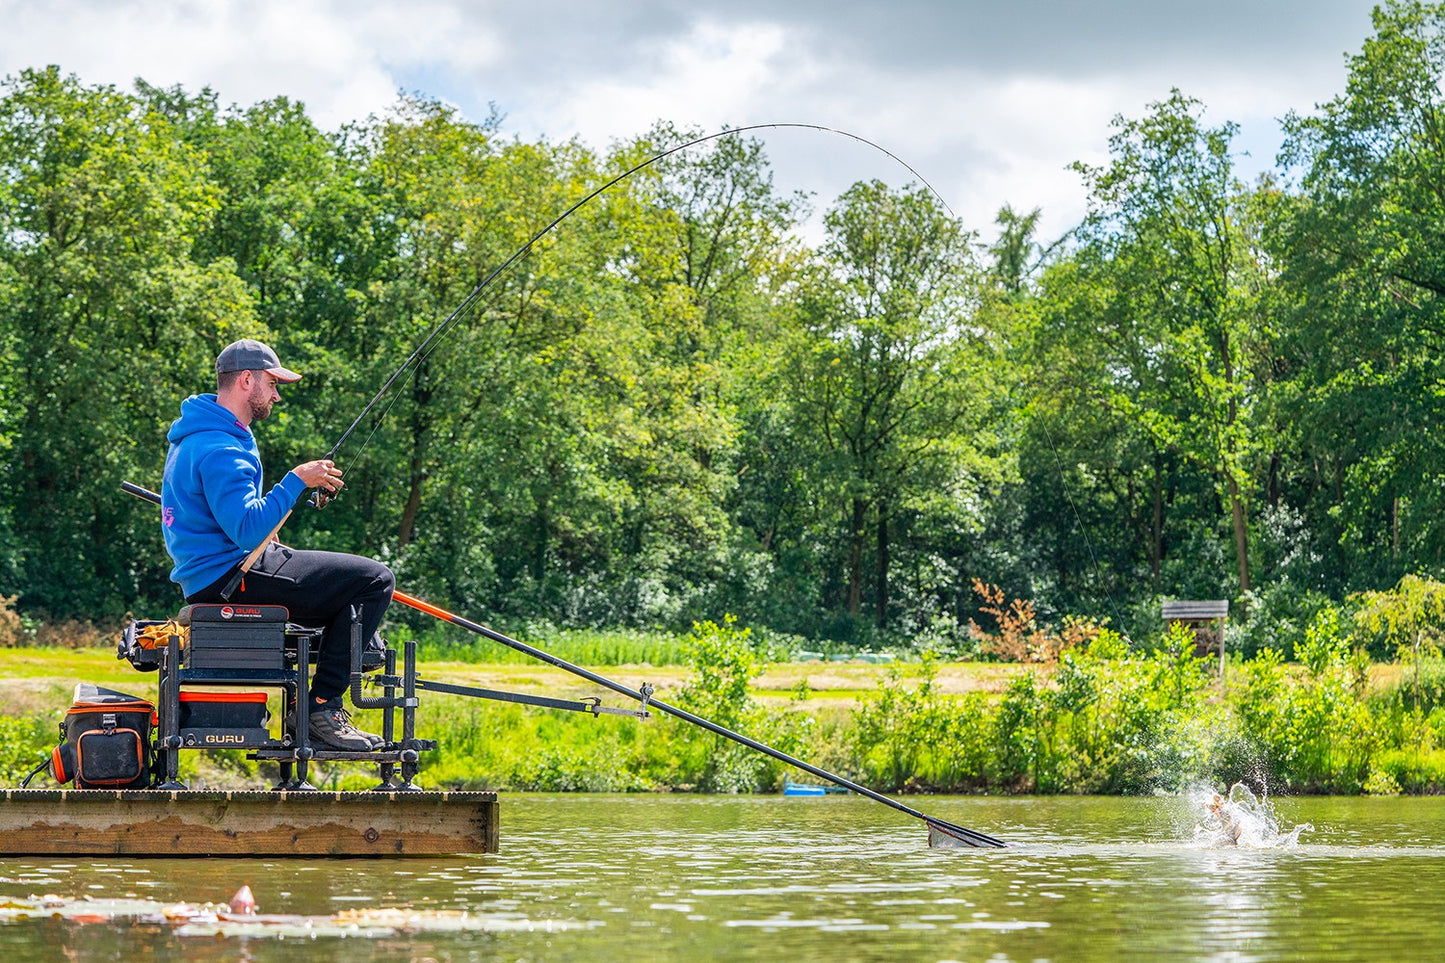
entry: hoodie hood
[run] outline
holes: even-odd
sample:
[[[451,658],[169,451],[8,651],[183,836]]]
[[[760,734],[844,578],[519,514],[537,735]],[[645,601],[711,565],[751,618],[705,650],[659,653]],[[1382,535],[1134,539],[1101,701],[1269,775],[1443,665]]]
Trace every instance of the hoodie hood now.
[[[220,405],[215,394],[191,395],[182,403],[180,417],[173,422],[167,434],[167,440],[175,445],[188,436],[204,431],[221,431],[242,439],[250,439],[251,431],[239,422],[232,412]]]

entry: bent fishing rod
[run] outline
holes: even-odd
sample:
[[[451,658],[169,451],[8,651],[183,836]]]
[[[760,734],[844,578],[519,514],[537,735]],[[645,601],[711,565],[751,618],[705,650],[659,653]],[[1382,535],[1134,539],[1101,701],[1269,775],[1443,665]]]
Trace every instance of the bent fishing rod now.
[[[812,775],[828,781],[922,821],[933,831],[957,843],[976,848],[1005,848],[1008,844],[998,838],[933,817],[880,793],[692,713],[653,698],[653,686],[645,684],[639,689],[634,689],[446,610],[397,589],[392,595],[395,600],[418,611],[505,646],[615,692],[638,701],[644,709],[652,708],[745,746]],[[123,480],[120,487],[127,493],[160,506],[160,495],[143,487]]]
[[[869,139],[848,131],[816,124],[794,123],[766,123],[731,128],[691,139],[650,156],[612,178],[580,199],[536,233],[473,288],[457,307],[424,338],[413,351],[392,373],[324,457],[333,461],[344,444],[390,390],[432,352],[446,335],[479,300],[483,292],[490,284],[531,251],[535,245],[581,208],[622,181],[676,153],[713,140],[757,131],[789,129],[808,130],[846,137],[882,153],[905,169],[922,183],[953,217],[953,210],[939,192],[918,171],[897,155]],[[312,504],[320,509],[331,500],[328,494],[318,491],[312,497]],[[378,426],[387,413],[385,409],[378,419]]]
[[[736,127],[693,138],[653,154],[613,177],[578,200],[532,236],[474,287],[453,311],[429,332],[406,359],[394,370],[324,456],[324,460],[334,461],[345,443],[393,387],[410,375],[436,348],[448,332],[477,304],[483,293],[494,281],[532,250],[534,246],[578,210],[622,181],[676,153],[714,140],[757,131],[791,129],[815,131],[845,137],[882,153],[918,179],[953,217],[953,209],[925,177],[900,157],[877,143],[853,132],[816,124],[780,122]],[[221,593],[222,599],[229,599],[260,556],[266,544],[278,534],[294,509],[294,504],[266,539],[247,557]],[[310,493],[309,503],[319,510],[334,500],[334,493],[318,489]],[[361,449],[365,450],[390,408],[390,404],[382,412]]]
[[[535,245],[581,208],[622,181],[676,153],[718,139],[757,131],[789,129],[807,130],[843,136],[880,152],[901,166],[922,183],[953,217],[952,208],[927,179],[899,156],[869,139],[846,130],[813,124],[783,122],[751,125],[727,129],[687,140],[650,156],[613,177],[578,200],[536,233],[473,288],[457,307],[427,334],[408,357],[395,369],[324,456],[324,460],[334,461],[345,443],[393,387],[410,375],[437,347],[445,336],[478,302],[491,283],[529,253]],[[228,600],[260,557],[266,545],[277,536],[294,509],[295,504],[283,516],[271,533],[245,559],[221,592],[221,599]],[[334,499],[335,493],[317,489],[310,493],[309,503],[322,509]],[[381,413],[361,449],[365,450],[390,408],[390,404]],[[308,497],[304,492],[296,504]]]

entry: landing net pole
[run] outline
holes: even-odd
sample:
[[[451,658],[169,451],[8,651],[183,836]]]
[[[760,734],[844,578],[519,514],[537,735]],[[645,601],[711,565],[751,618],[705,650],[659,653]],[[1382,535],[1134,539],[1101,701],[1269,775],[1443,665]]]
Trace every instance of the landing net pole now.
[[[719,735],[818,777],[827,780],[920,820],[963,842],[976,847],[1000,848],[1008,845],[996,838],[928,816],[891,798],[680,708],[671,705],[539,649],[400,591],[394,591],[393,599],[441,620],[455,625],[578,676],[694,725]]]
[[[443,621],[452,624],[640,702],[645,707],[651,707],[764,754],[812,775],[829,781],[926,823],[930,828],[954,840],[976,848],[1002,848],[1008,845],[997,838],[926,815],[891,798],[687,711],[652,698],[650,694],[629,687],[441,608],[397,589],[392,595],[396,601]],[[128,482],[122,482],[122,490],[157,504],[161,502],[158,494]]]

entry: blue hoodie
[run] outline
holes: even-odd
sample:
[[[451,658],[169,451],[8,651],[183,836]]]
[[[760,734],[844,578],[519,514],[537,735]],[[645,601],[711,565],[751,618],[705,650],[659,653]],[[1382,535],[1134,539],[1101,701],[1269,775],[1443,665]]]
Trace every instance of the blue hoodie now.
[[[218,581],[274,530],[305,491],[305,484],[291,471],[265,495],[259,451],[251,431],[218,402],[215,394],[189,396],[181,405],[181,414],[168,431],[169,449],[165,465],[161,497],[163,533],[166,547],[175,564],[170,576],[188,596]]]

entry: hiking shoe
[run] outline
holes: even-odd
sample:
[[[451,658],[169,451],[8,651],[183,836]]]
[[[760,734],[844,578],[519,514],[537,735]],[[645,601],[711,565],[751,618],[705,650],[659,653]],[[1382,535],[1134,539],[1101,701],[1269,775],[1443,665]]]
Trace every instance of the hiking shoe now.
[[[352,725],[349,714],[344,708],[334,708],[322,706],[309,714],[309,735],[312,742],[332,749],[344,751],[365,752],[379,748],[385,743],[380,736],[365,732]]]

